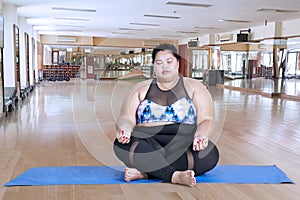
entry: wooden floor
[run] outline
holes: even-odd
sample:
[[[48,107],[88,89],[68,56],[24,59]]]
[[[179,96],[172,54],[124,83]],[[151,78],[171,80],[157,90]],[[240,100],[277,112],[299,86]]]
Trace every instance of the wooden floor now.
[[[300,101],[300,79],[272,79],[260,78],[257,78],[253,79],[238,79],[225,82],[225,84],[220,86],[229,89],[242,91],[246,91],[250,93],[254,93],[259,94],[266,97],[276,97],[293,100]]]
[[[165,183],[153,184],[125,185],[80,185],[25,187],[0,187],[0,199],[7,200],[48,200],[57,199],[61,200],[120,199],[170,199],[174,200],[181,199],[208,199],[245,200],[249,199],[262,200],[297,200],[300,196],[300,102],[281,98],[271,98],[258,94],[211,86],[209,88],[213,96],[216,120],[211,137],[220,150],[220,164],[271,165],[275,164],[285,172],[296,184],[198,184],[193,188]],[[2,185],[31,167],[44,166],[62,166],[85,165],[91,166],[102,165],[121,165],[112,152],[112,142],[114,138],[114,121],[119,111],[122,100],[135,80],[126,81],[102,80],[103,81],[74,79],[69,82],[43,82],[36,86],[30,96],[20,103],[17,110],[10,112],[8,117],[2,117],[0,131],[0,184]]]

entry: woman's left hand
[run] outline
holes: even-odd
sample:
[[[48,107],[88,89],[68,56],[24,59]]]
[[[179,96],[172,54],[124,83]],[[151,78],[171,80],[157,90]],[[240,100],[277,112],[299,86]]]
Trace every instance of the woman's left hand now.
[[[194,136],[193,146],[193,150],[195,151],[199,151],[205,149],[208,145],[208,137],[204,136],[196,136],[195,138]]]
[[[118,130],[116,135],[118,142],[124,144],[128,144],[130,142],[131,132],[123,130]]]

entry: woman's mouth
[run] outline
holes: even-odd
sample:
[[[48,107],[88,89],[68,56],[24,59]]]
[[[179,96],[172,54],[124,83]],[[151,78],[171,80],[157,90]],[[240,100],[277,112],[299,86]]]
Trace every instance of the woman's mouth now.
[[[170,72],[167,70],[163,70],[162,73],[164,75],[168,74]]]

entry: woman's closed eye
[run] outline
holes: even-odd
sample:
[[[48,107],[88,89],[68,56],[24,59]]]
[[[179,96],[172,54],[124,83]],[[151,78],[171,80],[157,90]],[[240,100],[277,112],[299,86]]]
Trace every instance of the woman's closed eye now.
[[[154,62],[157,64],[155,65],[161,65],[163,62],[164,61],[158,60]]]
[[[167,59],[167,63],[169,64],[173,63],[173,59],[171,58],[169,59]]]
[[[174,59],[170,58],[168,60],[167,58],[165,62],[168,64],[169,64],[173,63]],[[164,63],[162,60],[157,60],[155,61],[156,65],[160,65]]]

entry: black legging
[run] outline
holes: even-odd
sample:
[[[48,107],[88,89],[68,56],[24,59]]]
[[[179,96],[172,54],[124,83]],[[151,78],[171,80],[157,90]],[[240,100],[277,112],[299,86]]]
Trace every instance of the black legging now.
[[[210,140],[206,149],[199,151],[193,151],[192,146],[195,130],[196,132],[196,125],[184,124],[171,124],[167,125],[150,127],[144,127],[136,126],[133,131],[130,142],[127,144],[122,144],[117,141],[117,138],[114,142],[114,151],[117,156],[127,167],[134,168],[142,172],[147,174],[149,178],[159,178],[171,182],[172,175],[176,170],[183,171],[189,169],[193,169],[196,175],[202,174],[210,170],[215,167],[219,159],[219,152],[215,145]]]

